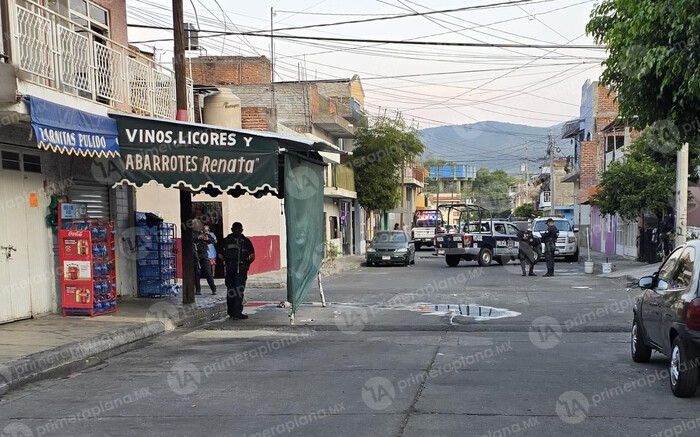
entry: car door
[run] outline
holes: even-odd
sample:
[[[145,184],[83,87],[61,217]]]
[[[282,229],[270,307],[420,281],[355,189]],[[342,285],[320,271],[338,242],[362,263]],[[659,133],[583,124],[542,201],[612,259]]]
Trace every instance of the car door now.
[[[684,295],[689,292],[693,278],[693,274],[696,252],[693,247],[686,247],[683,251],[679,258],[670,280],[668,290],[661,297],[659,301],[660,333],[662,350],[670,353],[671,348],[670,337],[669,333],[674,323],[680,320],[679,311],[681,315],[685,302]]]
[[[646,290],[643,297],[642,312],[642,321],[647,338],[651,342],[660,348],[663,348],[663,338],[661,332],[661,305],[664,295],[669,291],[669,287],[676,272],[683,249],[678,247],[669,257],[664,263],[660,269],[654,284],[653,288]]]
[[[518,235],[520,231],[520,229],[516,226],[512,224],[507,224],[507,231],[510,238],[512,239],[513,245],[511,252],[512,255],[517,256],[518,254]]]
[[[508,255],[508,235],[506,229],[506,225],[503,223],[493,223],[493,237],[496,241],[496,255]]]

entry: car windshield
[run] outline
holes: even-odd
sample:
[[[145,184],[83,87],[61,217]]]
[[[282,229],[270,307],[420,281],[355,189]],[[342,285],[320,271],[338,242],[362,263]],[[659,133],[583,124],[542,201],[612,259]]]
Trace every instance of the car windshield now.
[[[414,216],[413,227],[433,227],[442,225],[442,220],[438,220],[438,215],[436,211],[419,211],[421,212],[416,212]]]
[[[375,235],[373,242],[376,243],[403,243],[407,242],[406,234],[402,232],[380,232]]]
[[[560,231],[569,231],[571,230],[569,222],[565,219],[555,219],[554,222],[555,227]],[[547,229],[546,221],[536,221],[534,227],[533,231],[543,231]]]

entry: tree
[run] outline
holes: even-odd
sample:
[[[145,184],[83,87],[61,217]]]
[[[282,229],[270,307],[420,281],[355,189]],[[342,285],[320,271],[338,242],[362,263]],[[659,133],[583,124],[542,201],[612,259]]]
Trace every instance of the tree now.
[[[543,212],[535,210],[533,203],[526,203],[519,206],[514,209],[513,213],[516,217],[525,218],[529,218],[532,216],[541,216]]]
[[[672,144],[658,144],[659,139],[652,129],[647,129],[630,147],[629,152],[622,162],[612,162],[602,175],[597,192],[590,199],[591,203],[598,205],[603,214],[617,214],[629,220],[633,220],[648,212],[660,215],[673,200],[674,194],[676,167],[675,149]],[[693,168],[700,163],[697,153],[691,153],[690,167]]]
[[[490,210],[494,215],[498,214],[502,214],[506,211],[510,212],[510,205],[509,188],[513,185],[517,183],[517,179],[509,176],[504,170],[500,169],[491,172],[486,168],[482,168],[477,171],[476,176],[472,184],[472,196],[477,204]]]
[[[604,0],[593,9],[587,30],[599,44],[605,44],[610,55],[603,64],[605,68],[600,81],[612,87],[618,92],[621,116],[640,130],[659,121],[664,121],[660,128],[663,137],[677,143],[687,141],[693,143],[697,139],[700,126],[696,110],[700,105],[700,46],[698,38],[700,31],[700,3],[696,0]]]
[[[352,163],[355,170],[356,191],[360,204],[369,211],[385,211],[398,207],[401,197],[400,187],[401,183],[400,176],[406,164],[424,151],[424,146],[418,138],[414,127],[407,125],[400,115],[395,118],[379,117],[357,129]]]

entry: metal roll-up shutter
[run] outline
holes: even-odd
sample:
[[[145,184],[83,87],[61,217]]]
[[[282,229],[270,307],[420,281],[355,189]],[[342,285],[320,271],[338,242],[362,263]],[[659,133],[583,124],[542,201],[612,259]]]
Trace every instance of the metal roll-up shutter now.
[[[110,220],[110,190],[108,186],[94,183],[75,181],[68,191],[68,195],[71,203],[79,203],[86,204],[89,218]]]

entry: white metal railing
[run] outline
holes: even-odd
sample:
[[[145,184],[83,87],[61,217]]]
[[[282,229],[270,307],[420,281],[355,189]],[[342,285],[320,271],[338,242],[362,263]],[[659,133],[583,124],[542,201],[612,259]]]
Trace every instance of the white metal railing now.
[[[21,70],[29,74],[22,76],[24,80],[72,94],[123,110],[163,118],[174,118],[176,113],[174,72],[151,59],[70,20],[54,11],[31,1],[19,1],[23,4],[16,4],[11,22],[15,39],[12,62]],[[188,113],[193,121],[193,84],[188,80]]]

